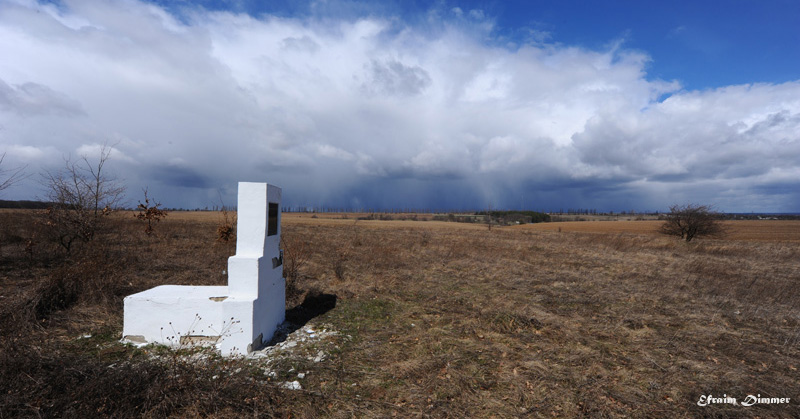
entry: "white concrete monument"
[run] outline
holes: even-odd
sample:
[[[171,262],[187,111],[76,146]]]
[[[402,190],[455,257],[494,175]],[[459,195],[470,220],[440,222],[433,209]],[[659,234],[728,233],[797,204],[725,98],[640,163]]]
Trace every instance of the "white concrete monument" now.
[[[172,346],[213,345],[225,356],[246,354],[258,348],[271,339],[274,333],[285,317],[285,281],[282,275],[282,253],[280,249],[281,188],[263,183],[240,182],[238,187],[237,242],[236,254],[228,259],[228,286],[192,286],[162,285],[124,298],[124,315],[123,340],[137,344],[158,343]]]

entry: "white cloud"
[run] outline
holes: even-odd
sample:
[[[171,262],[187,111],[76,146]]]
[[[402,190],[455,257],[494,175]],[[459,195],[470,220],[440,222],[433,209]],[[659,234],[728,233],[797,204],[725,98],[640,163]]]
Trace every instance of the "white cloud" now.
[[[417,180],[414,190],[390,194],[402,201],[404,193],[439,198],[432,206],[484,206],[487,198],[496,206],[511,205],[522,190],[542,208],[561,205],[556,188],[585,207],[626,199],[648,208],[662,208],[678,199],[717,200],[742,210],[742,195],[785,209],[797,210],[798,194],[790,191],[800,156],[800,82],[736,86],[704,91],[682,91],[679,82],[650,79],[646,73],[649,57],[616,44],[601,52],[548,43],[548,34],[511,49],[489,43],[493,22],[480,11],[441,10],[455,21],[419,27],[384,18],[339,19],[262,17],[189,8],[180,20],[157,6],[132,0],[123,2],[76,0],[59,7],[28,2],[0,4],[0,51],[16,60],[0,60],[0,146],[46,167],[59,162],[33,151],[50,149],[49,156],[89,150],[86,145],[115,144],[113,162],[134,191],[145,185],[167,205],[206,206],[202,201],[216,194],[192,192],[201,189],[229,189],[238,180],[267,180],[282,185],[296,203],[370,202],[368,194]],[[459,195],[445,196],[436,182],[458,182]]]
[[[316,152],[319,156],[342,160],[349,161],[354,160],[355,156],[351,153],[327,144],[315,144]]]
[[[21,161],[26,162],[35,161],[43,157],[47,152],[47,150],[38,148],[36,147],[20,145],[11,145],[6,149],[7,157],[17,159]]]
[[[91,144],[82,144],[76,149],[76,153],[80,158],[95,159],[103,153],[107,153],[109,161],[112,159],[122,161],[129,163],[136,163],[136,161],[112,145],[106,144],[93,143]]]

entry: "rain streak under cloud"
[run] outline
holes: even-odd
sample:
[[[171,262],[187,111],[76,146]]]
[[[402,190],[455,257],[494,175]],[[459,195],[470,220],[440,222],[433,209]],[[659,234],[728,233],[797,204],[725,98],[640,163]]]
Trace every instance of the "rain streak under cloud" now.
[[[285,204],[357,208],[596,208],[600,210],[664,210],[669,204],[691,202],[714,204],[723,211],[800,212],[800,80],[687,90],[677,81],[649,77],[652,60],[646,51],[626,48],[625,41],[610,39],[604,48],[594,50],[561,43],[544,33],[513,44],[497,38],[494,19],[483,11],[449,7],[430,8],[412,23],[396,17],[365,14],[347,17],[253,15],[188,6],[173,11],[151,3],[132,1],[69,1],[57,4],[9,0],[0,4],[0,148],[8,155],[3,165],[26,167],[34,176],[4,193],[3,199],[34,199],[42,195],[35,173],[62,167],[65,156],[95,155],[103,142],[114,146],[109,166],[126,184],[134,204],[142,187],[168,207],[205,207],[219,202],[218,193],[232,203],[237,180],[267,181],[284,187]]]

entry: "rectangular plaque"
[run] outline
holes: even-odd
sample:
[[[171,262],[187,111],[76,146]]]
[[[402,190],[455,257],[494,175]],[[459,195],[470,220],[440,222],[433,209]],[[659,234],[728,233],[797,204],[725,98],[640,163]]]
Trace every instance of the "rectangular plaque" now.
[[[278,230],[278,212],[279,208],[277,203],[269,203],[268,206],[269,211],[268,214],[268,229],[267,236],[272,236],[277,234]]]

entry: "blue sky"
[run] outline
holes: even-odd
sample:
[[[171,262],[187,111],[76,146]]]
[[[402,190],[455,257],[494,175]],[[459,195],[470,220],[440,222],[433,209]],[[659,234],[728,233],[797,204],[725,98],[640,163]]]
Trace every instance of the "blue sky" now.
[[[68,1],[0,0],[0,152],[6,152],[5,167],[24,167],[33,177],[3,192],[2,199],[34,199],[43,195],[36,174],[61,167],[65,156],[95,155],[103,142],[115,145],[110,166],[128,185],[131,204],[144,186],[167,207],[212,207],[220,194],[230,203],[238,180],[265,181],[281,185],[288,205],[395,208],[595,208],[599,210],[663,210],[673,203],[710,203],[725,211],[800,212],[800,18],[800,3],[789,1],[409,1],[387,2],[327,1]]]
[[[800,4],[792,0],[717,0],[697,1],[585,0],[531,1],[492,1],[434,2],[429,1],[359,2],[242,1],[238,2],[212,1],[199,3],[210,10],[234,10],[255,15],[268,14],[283,16],[335,16],[347,18],[362,15],[398,17],[408,22],[418,22],[431,8],[450,9],[459,7],[465,14],[476,9],[496,23],[492,36],[505,38],[514,43],[523,43],[532,31],[546,33],[548,41],[594,49],[603,49],[613,42],[623,42],[624,47],[645,51],[653,59],[647,75],[653,78],[678,79],[686,89],[701,89],[756,82],[783,82],[797,79],[800,48],[795,48],[800,41]],[[174,11],[182,2],[160,2]]]

